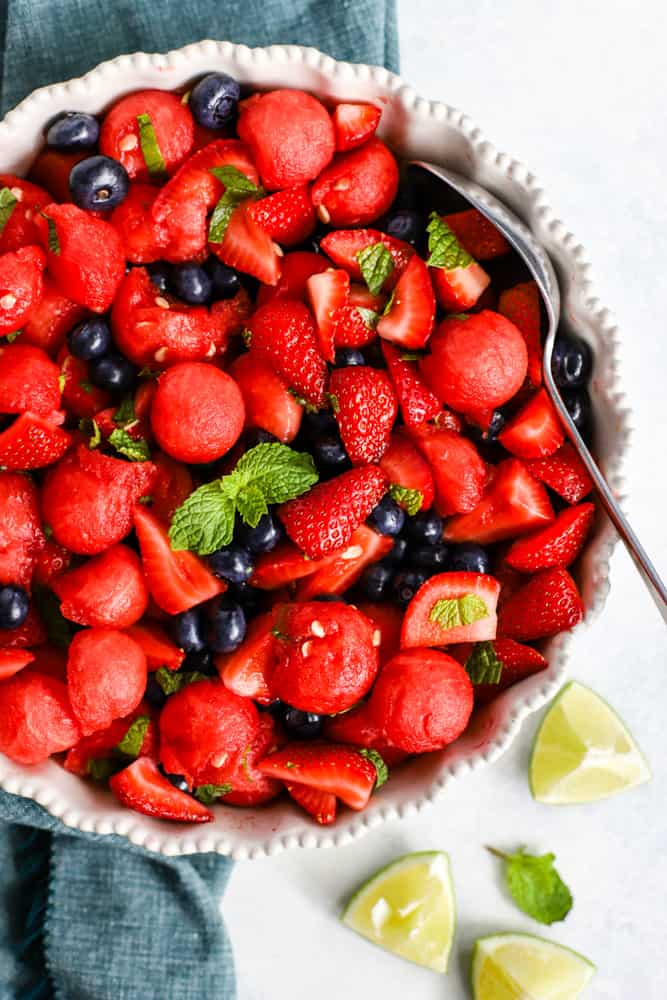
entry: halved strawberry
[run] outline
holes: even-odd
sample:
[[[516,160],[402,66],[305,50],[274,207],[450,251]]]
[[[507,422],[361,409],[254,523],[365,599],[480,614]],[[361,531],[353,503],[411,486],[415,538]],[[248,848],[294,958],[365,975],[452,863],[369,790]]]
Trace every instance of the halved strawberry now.
[[[329,825],[335,821],[336,815],[337,801],[335,795],[309,786],[292,782],[286,785],[287,791],[291,798],[296,802],[321,825]]]
[[[503,606],[498,616],[498,635],[526,641],[534,640],[572,628],[583,618],[583,603],[573,579],[564,568],[552,568],[539,572],[513,594]]]
[[[134,526],[138,537],[147,585],[155,601],[161,608],[171,614],[177,614],[214,597],[226,590],[226,585],[211,573],[197,556],[186,550],[174,551],[171,547],[166,529],[144,506],[136,506],[134,512]]]
[[[464,572],[446,572],[432,577],[423,584],[409,604],[405,613],[401,633],[401,647],[437,647],[453,643],[488,640],[496,637],[496,607],[501,585],[492,577],[484,574]]]
[[[247,427],[259,427],[274,435],[280,441],[288,443],[296,437],[302,421],[303,409],[282,379],[267,362],[256,356],[251,351],[239,356],[230,366],[229,373],[235,380],[243,397],[245,408],[245,423]]]
[[[567,567],[574,561],[580,552],[591,526],[596,507],[591,503],[587,503],[574,507],[568,508],[559,513],[550,525],[513,543],[505,557],[507,564],[524,573],[533,573],[539,570],[557,566]]]
[[[274,240],[286,246],[291,246],[302,242],[314,231],[316,219],[308,185],[301,185],[278,191],[249,205],[249,214],[255,223]]]
[[[274,300],[259,308],[248,322],[250,353],[271,365],[287,384],[314,406],[323,406],[325,399],[325,392],[328,373],[326,363],[320,352],[314,322],[306,306],[295,300],[282,298]]]
[[[306,283],[308,301],[316,321],[320,350],[326,360],[333,363],[335,354],[334,335],[338,320],[338,312],[348,299],[350,283],[349,275],[342,269],[329,269],[323,272],[311,276]]]
[[[272,612],[267,612],[253,619],[249,626],[245,639],[235,651],[215,656],[215,665],[225,686],[236,694],[251,698],[261,703],[268,704],[272,699],[269,681],[275,657],[275,638],[273,631],[274,616]]]
[[[297,585],[295,599],[306,601],[323,594],[332,595],[342,594],[358,580],[365,567],[389,554],[393,546],[393,539],[379,534],[364,524],[360,524],[353,533],[346,547],[316,564],[319,568],[312,572]]]
[[[321,250],[338,266],[344,268],[353,279],[362,280],[363,278],[358,256],[361,251],[374,244],[381,243],[390,252],[394,266],[393,270],[386,280],[384,288],[392,290],[415,252],[410,245],[378,230],[365,228],[367,229],[339,229],[325,235],[320,242]]]
[[[557,413],[547,394],[545,389],[540,389],[508,423],[499,435],[499,441],[510,452],[520,458],[529,459],[546,457],[557,451],[564,439],[564,432]]]
[[[393,431],[388,446],[378,463],[387,476],[390,483],[421,494],[421,504],[417,510],[426,511],[432,506],[434,497],[434,479],[429,464],[409,439],[402,434]],[[401,506],[405,506],[407,502],[398,500]]]
[[[312,742],[314,743],[292,743],[265,758],[259,764],[259,770],[265,775],[281,779],[287,783],[303,784],[335,795],[352,809],[361,810],[367,805],[377,780],[378,775],[374,764],[360,753],[347,746]]]
[[[10,470],[26,470],[44,467],[56,461],[64,455],[71,443],[71,435],[47,420],[30,412],[24,412],[6,430],[0,433],[0,465]]]
[[[451,519],[445,527],[444,538],[452,542],[474,541],[484,545],[525,534],[552,521],[554,516],[552,507],[544,487],[531,476],[524,464],[514,459],[507,459],[496,467],[485,494],[474,509]]]
[[[551,455],[544,458],[530,460],[524,464],[533,476],[551,488],[570,504],[577,504],[592,491],[593,485],[585,466],[572,446],[569,442],[565,442],[558,450]]]
[[[143,814],[161,819],[183,822],[202,823],[213,821],[214,815],[208,808],[188,794],[176,788],[159,770],[157,766],[149,757],[144,756],[138,758],[130,765],[110,778],[109,785],[116,798],[126,807]]]
[[[404,356],[400,350],[386,341],[382,341],[382,352],[398,398],[404,422],[409,426],[417,426],[435,417],[441,410],[440,402],[421,377],[413,359]]]
[[[257,297],[257,308],[277,298],[297,299],[305,302],[307,280],[313,275],[329,269],[329,263],[323,255],[305,251],[294,251],[286,254],[282,259],[280,277],[276,285],[261,285]]]
[[[526,343],[528,354],[528,377],[534,388],[542,384],[542,357],[540,295],[535,281],[528,281],[501,292],[498,304],[498,311],[512,321],[522,334]]]
[[[283,540],[270,552],[261,554],[256,558],[253,574],[249,583],[261,590],[272,590],[314,573],[323,566],[329,564],[334,556],[330,555],[318,560],[309,559],[301,549],[288,540]]]
[[[391,381],[385,372],[363,365],[346,367],[334,370],[330,377],[329,391],[337,423],[346,452],[354,465],[377,462],[387,448],[398,409],[398,402]]]
[[[475,509],[482,497],[487,478],[486,466],[472,442],[454,431],[430,424],[424,424],[419,427],[407,428],[407,434],[428,463],[432,471],[435,489],[435,508],[442,517],[457,513],[464,514]]]
[[[476,209],[469,209],[444,216],[444,220],[468,253],[477,260],[489,260],[511,251],[510,245],[496,226]]]
[[[18,649],[2,649],[0,652],[0,681],[5,680],[13,676],[34,660],[35,658],[34,654],[30,651]]]
[[[276,285],[280,277],[280,258],[276,245],[266,231],[260,227],[253,217],[249,206],[242,204],[233,211],[222,242],[209,244],[214,253],[227,265],[248,274],[269,285]]]
[[[377,294],[373,294],[366,286],[358,283],[350,283],[349,300],[351,305],[377,313],[381,313],[385,306],[388,296],[381,292]]]
[[[392,303],[387,314],[382,316],[377,326],[377,332],[380,337],[398,344],[407,349],[424,347],[432,332],[435,315],[435,300],[428,270],[422,260],[415,255],[410,260],[396,286]]]
[[[374,134],[378,126],[381,116],[382,110],[370,104],[341,103],[336,105],[332,116],[336,139],[336,152],[343,152],[357,147],[362,144]]]
[[[126,633],[140,646],[144,653],[149,671],[155,671],[163,667],[172,670],[178,670],[185,657],[184,651],[177,646],[160,626],[153,622],[141,621],[125,629]]]
[[[475,704],[485,704],[492,700],[501,692],[528,676],[547,668],[548,662],[538,650],[507,638],[495,638],[491,644],[495,654],[502,664],[502,671],[498,682],[494,684],[488,683],[474,684],[474,696]],[[450,650],[451,655],[464,666],[474,649],[474,644],[459,644]]]

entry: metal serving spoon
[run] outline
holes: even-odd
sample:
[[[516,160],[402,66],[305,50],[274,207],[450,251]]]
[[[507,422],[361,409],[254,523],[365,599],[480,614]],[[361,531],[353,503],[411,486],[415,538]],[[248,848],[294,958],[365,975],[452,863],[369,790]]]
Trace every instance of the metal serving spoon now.
[[[522,259],[535,281],[541,294],[548,319],[548,329],[543,351],[543,370],[546,389],[555,408],[576,451],[587,469],[603,507],[622,540],[664,620],[667,624],[667,588],[627,520],[603,475],[569,414],[553,378],[551,362],[560,316],[560,295],[555,271],[548,257],[527,228],[505,205],[478,185],[444,167],[421,161],[411,161],[411,166],[420,168],[436,177],[463,198],[494,224]]]

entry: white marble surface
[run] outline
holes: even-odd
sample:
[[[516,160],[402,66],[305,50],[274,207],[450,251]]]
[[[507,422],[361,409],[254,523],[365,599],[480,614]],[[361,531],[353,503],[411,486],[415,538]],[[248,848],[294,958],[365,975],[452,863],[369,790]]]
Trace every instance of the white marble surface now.
[[[612,591],[603,616],[576,639],[571,674],[594,687],[618,709],[639,740],[653,768],[654,782],[622,797],[593,806],[557,809],[534,804],[525,781],[528,753],[537,718],[529,719],[513,749],[492,767],[464,779],[421,817],[377,829],[355,845],[333,852],[294,852],[274,859],[237,865],[223,907],[235,944],[240,1000],[437,1000],[466,998],[470,946],[477,935],[507,928],[540,933],[579,949],[597,964],[599,970],[587,994],[593,1000],[662,1000],[665,996],[664,954],[667,937],[667,813],[664,723],[667,704],[667,646],[664,628],[623,551],[618,548],[613,560]],[[661,0],[562,0],[474,0],[468,3],[444,3],[440,0],[399,0],[403,76],[423,94],[466,110],[497,146],[527,163],[541,179],[559,213],[590,252],[599,296],[616,314],[624,334],[624,386],[635,412],[636,433],[627,467],[630,517],[665,574],[667,570],[666,492],[667,272],[667,133],[665,129],[667,9]],[[444,978],[401,962],[363,942],[335,921],[341,900],[374,869],[402,852],[437,847],[450,851],[458,901],[458,933],[449,975]],[[560,870],[573,889],[576,904],[565,923],[543,931],[513,908],[502,890],[495,862],[482,850],[485,843],[556,851]]]

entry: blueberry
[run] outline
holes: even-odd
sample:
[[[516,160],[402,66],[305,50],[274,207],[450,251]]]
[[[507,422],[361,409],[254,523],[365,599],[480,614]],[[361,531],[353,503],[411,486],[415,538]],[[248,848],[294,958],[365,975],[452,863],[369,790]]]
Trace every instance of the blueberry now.
[[[483,430],[477,426],[472,424],[468,426],[468,432],[470,437],[477,442],[482,442],[495,441],[502,430],[506,422],[506,418],[501,411],[496,409],[493,413],[487,428]]]
[[[149,704],[158,709],[163,707],[167,699],[167,697],[152,673],[149,675],[145,693],[145,699]]]
[[[344,598],[342,596],[333,594],[319,594],[312,599],[319,602],[339,602],[346,603]]]
[[[192,90],[189,101],[190,109],[196,121],[202,126],[212,129],[221,129],[230,123],[236,115],[238,103],[240,96],[240,85],[235,79],[224,73],[211,73],[199,81]]]
[[[202,617],[200,608],[194,607],[173,617],[171,621],[171,628],[174,639],[178,646],[184,650],[186,654],[198,652],[204,650],[206,646]]]
[[[28,614],[29,606],[29,600],[27,592],[19,586],[8,584],[0,588],[0,629],[9,630],[20,627],[24,622]]]
[[[232,543],[208,556],[208,564],[214,574],[219,577],[233,583],[242,583],[248,580],[254,569],[251,553],[247,549],[238,544]]]
[[[315,439],[312,444],[312,453],[316,464],[326,466],[337,472],[342,471],[347,467],[349,462],[347,454],[340,438],[333,435],[326,435]]]
[[[171,287],[172,267],[168,262],[162,261],[158,261],[147,265],[147,269],[150,279],[153,284],[160,292],[165,293],[169,292]]]
[[[129,190],[129,178],[125,169],[118,161],[102,155],[97,155],[82,160],[73,166],[69,176],[69,189],[72,199],[77,206],[86,210],[112,210],[124,200]]]
[[[137,369],[128,359],[118,354],[110,354],[101,358],[97,358],[90,363],[89,370],[90,381],[97,387],[115,394],[122,394],[127,392],[133,387],[137,373]]]
[[[352,348],[342,348],[335,352],[334,368],[342,368],[350,366],[362,366],[366,364],[364,356],[359,350]]]
[[[393,547],[388,554],[385,561],[394,565],[401,563],[405,557],[408,551],[408,540],[404,537],[399,537],[394,539]]]
[[[556,339],[552,359],[552,374],[557,385],[562,388],[577,388],[585,386],[590,378],[592,370],[592,353],[588,344],[579,337],[560,334]]]
[[[415,245],[425,231],[425,221],[421,214],[409,209],[399,209],[388,216],[383,227],[385,233],[412,245]]]
[[[338,426],[334,414],[329,410],[322,410],[317,412],[305,413],[302,426],[304,432],[309,436],[314,438],[326,434],[338,434]]]
[[[410,540],[415,543],[428,545],[440,542],[443,528],[443,521],[435,512],[427,512],[418,514],[408,520],[407,531]]]
[[[422,571],[414,569],[406,569],[398,573],[394,578],[392,589],[395,600],[402,606],[406,606],[412,599],[419,588],[425,583],[428,578],[428,574]]]
[[[273,443],[278,440],[274,435],[262,428],[254,427],[245,431],[243,437],[243,443],[246,451],[260,444],[269,443]]]
[[[563,401],[576,427],[583,436],[587,436],[590,432],[592,416],[591,403],[588,393],[585,389],[576,389],[572,390],[566,390],[561,393]]]
[[[385,495],[373,510],[368,518],[368,524],[380,534],[390,536],[397,536],[401,531],[405,522],[405,512],[390,495]]]
[[[241,282],[238,273],[232,268],[224,264],[216,256],[210,256],[204,264],[204,269],[211,281],[212,285],[213,299],[225,299],[232,298],[241,288]]]
[[[239,539],[242,544],[253,553],[263,553],[272,551],[280,540],[282,533],[279,523],[270,512],[262,516],[255,527],[243,526],[239,532]]]
[[[319,254],[323,253],[320,246],[320,240],[322,233],[320,236],[314,235],[308,238],[296,247],[293,249],[303,252]]]
[[[197,305],[206,304],[211,300],[213,289],[213,282],[203,267],[193,262],[175,265],[172,270],[171,283],[175,295],[190,304]]]
[[[264,595],[262,591],[252,586],[246,582],[230,584],[227,593],[234,601],[242,606],[247,617],[254,614],[257,610]]]
[[[490,560],[487,551],[476,543],[468,542],[453,546],[450,550],[449,568],[453,571],[470,572],[488,574],[490,570]]]
[[[291,735],[300,739],[308,739],[317,738],[321,733],[324,717],[315,713],[302,711],[293,707],[285,706],[283,719],[285,726]]]
[[[240,605],[234,601],[224,596],[220,596],[211,601],[206,610],[208,624],[207,633],[207,643],[210,649],[217,653],[231,652],[239,647],[245,637],[246,631],[246,620],[244,612]]]
[[[108,354],[112,345],[111,331],[107,323],[101,317],[95,317],[78,324],[68,335],[68,344],[70,352],[74,357],[84,361],[90,361]]]
[[[436,573],[444,571],[448,567],[449,555],[449,550],[445,545],[439,544],[418,546],[411,550],[410,555],[410,561],[417,567],[430,573]]]
[[[180,672],[196,672],[208,675],[216,675],[217,672],[210,649],[204,648],[196,651],[188,652],[180,668]]]
[[[58,115],[50,124],[46,134],[46,141],[48,146],[62,151],[73,151],[95,146],[99,137],[99,124],[96,118],[88,113],[69,111]]]
[[[183,775],[168,773],[160,763],[159,768],[164,777],[176,788],[181,791],[186,792],[190,792],[190,787],[187,781]]]
[[[365,569],[359,581],[359,589],[365,598],[371,601],[378,601],[386,599],[393,576],[393,566],[384,562],[376,562]]]

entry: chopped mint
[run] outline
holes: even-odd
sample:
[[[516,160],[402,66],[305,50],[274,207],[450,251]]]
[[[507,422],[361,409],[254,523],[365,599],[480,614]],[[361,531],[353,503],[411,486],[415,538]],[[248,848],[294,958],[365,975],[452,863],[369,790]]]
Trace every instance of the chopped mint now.
[[[0,190],[0,235],[1,235],[14,210],[18,200],[8,187],[2,187]]]
[[[380,292],[386,279],[392,272],[394,268],[393,260],[389,251],[383,243],[379,242],[361,249],[356,255],[364,280],[371,294],[376,295]]]
[[[248,761],[248,756],[252,749],[252,745],[248,745],[245,749],[241,759],[241,764],[244,771],[247,779],[251,783],[256,782],[251,773],[250,768]]]
[[[142,746],[151,721],[149,716],[138,716],[131,724],[123,737],[116,746],[118,751],[134,758],[138,757],[141,751]]]
[[[195,798],[207,806],[215,804],[218,799],[222,798],[232,790],[231,784],[227,783],[221,785],[211,784],[206,784],[198,787],[194,792]]]
[[[484,683],[495,684],[499,682],[502,673],[503,663],[497,656],[492,641],[483,641],[475,643],[472,651],[465,662],[465,668],[473,684],[480,684]]]
[[[143,438],[135,439],[123,428],[116,428],[109,436],[108,441],[118,452],[133,461],[150,461],[150,451],[147,443]]]
[[[412,362],[419,361],[423,356],[420,352],[414,351],[403,351],[400,355],[400,360],[407,362]]]
[[[160,667],[154,674],[156,681],[166,696],[179,692],[183,687],[201,680],[209,679],[205,674],[196,671],[190,672],[176,672],[164,667]]]
[[[65,372],[62,369],[58,378],[59,393],[60,391],[61,395],[64,391],[66,385],[66,381],[67,381]]]
[[[522,849],[514,854],[506,854],[494,848],[486,848],[495,856],[503,860],[505,880],[509,891],[515,903],[520,909],[538,922],[549,925],[565,919],[573,904],[572,894],[554,866],[555,856],[552,852],[539,857],[528,854]]]
[[[137,116],[137,120],[139,127],[139,140],[142,153],[151,180],[164,180],[167,175],[166,166],[157,138],[150,116],[144,113]]]
[[[395,288],[391,293],[386,303],[382,314],[383,316],[389,314],[393,306],[395,298]]]
[[[376,779],[375,790],[379,789],[389,779],[389,770],[383,758],[377,750],[370,748],[364,748],[359,751],[360,755],[369,760],[375,767],[377,775]]]
[[[44,212],[40,212],[41,216],[46,219],[48,231],[47,240],[48,250],[55,255],[60,255],[61,249],[55,221]]]
[[[489,616],[489,610],[485,602],[477,594],[470,593],[458,598],[441,599],[435,602],[430,612],[429,619],[439,625],[442,629],[447,630],[458,626],[467,625]]]
[[[118,426],[123,428],[127,428],[137,423],[137,416],[135,411],[134,402],[132,394],[128,394],[123,399],[114,412],[112,418],[114,423]]]
[[[397,484],[391,484],[389,491],[390,496],[411,516],[416,515],[421,508],[424,500],[423,493],[415,489],[410,489]]]
[[[6,335],[6,343],[13,343],[21,334],[23,332],[22,329],[17,329],[19,330],[12,331]]]
[[[87,761],[86,768],[88,775],[94,780],[98,782],[104,783],[108,782],[109,778],[122,769],[122,765],[118,761],[111,758],[100,758],[96,759],[90,759]]]
[[[459,242],[456,236],[446,223],[436,212],[432,212],[427,226],[429,257],[426,263],[430,266],[451,270],[457,268],[465,268],[474,262],[472,257]]]
[[[374,310],[361,306],[357,306],[357,311],[361,316],[366,326],[370,329],[375,329],[379,321],[380,317],[379,313]]]
[[[88,446],[90,450],[94,449],[100,445],[102,439],[100,429],[95,419],[83,418],[79,422],[79,429],[85,434],[89,435]]]
[[[236,167],[229,165],[211,168],[211,173],[226,187],[210,218],[208,238],[210,243],[221,243],[223,239],[233,211],[236,207],[249,198],[257,198],[263,195],[264,191],[253,183]]]

